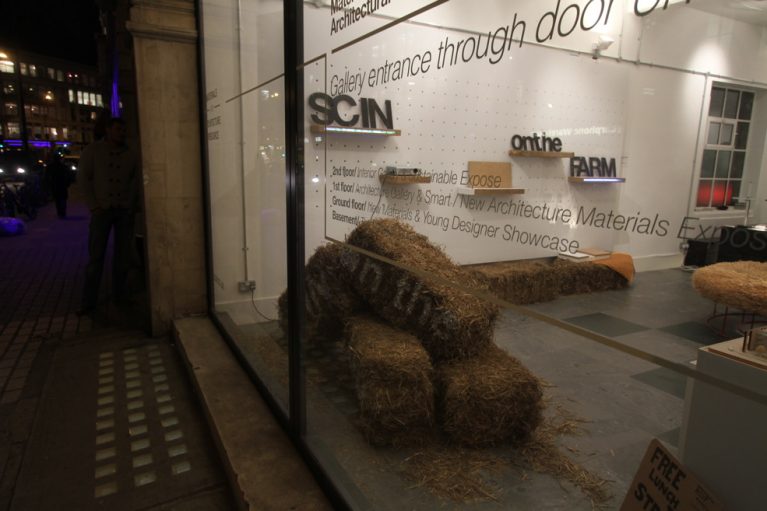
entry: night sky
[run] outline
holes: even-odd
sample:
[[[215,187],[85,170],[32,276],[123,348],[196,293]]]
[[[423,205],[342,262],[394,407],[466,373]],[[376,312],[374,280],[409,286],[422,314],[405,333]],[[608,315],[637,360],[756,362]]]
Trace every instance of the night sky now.
[[[96,65],[96,42],[95,35],[99,30],[98,10],[95,0],[0,0],[0,47],[14,48],[92,65]]]

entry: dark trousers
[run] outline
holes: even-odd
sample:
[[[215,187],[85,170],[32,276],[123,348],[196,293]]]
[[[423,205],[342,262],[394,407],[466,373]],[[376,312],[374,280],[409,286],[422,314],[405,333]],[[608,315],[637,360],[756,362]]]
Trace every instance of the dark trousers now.
[[[58,218],[65,218],[66,216],[67,200],[67,196],[59,197],[54,197],[57,213]]]
[[[133,257],[133,248],[132,244],[134,223],[134,216],[131,210],[127,209],[113,208],[93,213],[90,222],[88,247],[89,253],[89,260],[85,274],[85,282],[82,301],[82,307],[86,310],[94,309],[97,304],[101,278],[103,271],[110,231],[114,230],[113,284],[113,299],[117,300],[126,298],[125,287],[127,273],[131,268]]]

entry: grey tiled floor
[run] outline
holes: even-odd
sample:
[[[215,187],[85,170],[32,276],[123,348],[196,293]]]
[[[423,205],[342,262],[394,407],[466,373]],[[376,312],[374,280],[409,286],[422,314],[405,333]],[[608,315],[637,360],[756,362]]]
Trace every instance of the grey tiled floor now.
[[[534,319],[507,310],[502,312],[495,334],[496,343],[515,356],[550,385],[550,399],[586,420],[584,435],[562,439],[574,458],[609,481],[614,498],[607,507],[617,509],[651,438],[660,438],[673,447],[678,441],[682,417],[685,379],[666,369]],[[430,510],[447,505],[396,476],[401,461],[412,451],[370,448],[361,438],[353,423],[356,411],[353,386],[338,342],[308,347],[306,352],[308,425],[309,437],[316,440],[316,451],[338,484],[357,498],[363,508]],[[705,322],[713,305],[693,292],[689,273],[674,269],[640,274],[632,287],[625,290],[565,297],[530,307],[535,310],[606,335],[623,344],[680,364],[694,360],[702,342],[722,340]],[[481,511],[513,509],[591,509],[591,504],[575,489],[547,477],[527,472],[524,482],[514,473],[495,475],[496,482],[506,490],[501,500],[460,505],[460,509]],[[254,341],[259,330],[274,328],[268,342],[284,352],[285,346],[276,325],[242,328],[248,343]]]

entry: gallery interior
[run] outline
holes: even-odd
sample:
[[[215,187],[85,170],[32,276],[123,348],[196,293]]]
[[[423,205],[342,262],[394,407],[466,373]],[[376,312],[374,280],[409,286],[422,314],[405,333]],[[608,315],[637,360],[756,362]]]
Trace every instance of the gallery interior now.
[[[199,7],[209,231],[209,285],[213,319],[260,390],[334,495],[348,508],[361,510],[640,509],[675,509],[680,501],[690,509],[757,509],[762,497],[754,476],[766,460],[767,384],[767,179],[760,176],[767,163],[767,2],[735,0],[437,0],[319,0],[307,2],[200,0]]]

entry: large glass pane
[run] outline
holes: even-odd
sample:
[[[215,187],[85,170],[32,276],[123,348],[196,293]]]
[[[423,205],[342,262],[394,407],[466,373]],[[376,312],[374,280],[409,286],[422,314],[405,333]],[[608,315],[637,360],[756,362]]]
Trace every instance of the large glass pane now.
[[[715,180],[713,183],[711,203],[712,207],[724,206],[727,202],[727,180]]]
[[[731,205],[741,203],[744,201],[738,200],[740,197],[740,190],[741,182],[736,180],[737,181],[729,181],[726,196],[726,204]]]
[[[206,111],[212,254],[213,310],[216,318],[243,357],[282,407],[288,410],[288,368],[287,345],[279,323],[278,300],[287,285],[286,257],[284,79],[282,75],[281,45],[274,43],[282,41],[282,2],[263,0],[206,0],[200,3],[205,29],[204,47]]]
[[[725,101],[724,112],[724,118],[736,118],[737,116],[739,100],[739,92],[734,90],[727,90]]]
[[[743,173],[745,157],[746,152],[740,151],[734,151],[732,157],[732,162],[730,174],[730,179],[739,179],[742,177]]]
[[[746,120],[750,120],[752,113],[754,98],[754,94],[751,92],[742,92],[741,97],[741,102],[738,117],[740,119]]]
[[[719,144],[720,134],[722,124],[718,122],[710,122],[709,125],[708,138],[707,140],[708,144],[716,145]]]
[[[711,205],[712,180],[701,180],[699,183],[696,203],[696,207],[707,207]]]
[[[739,122],[737,126],[737,131],[735,141],[735,149],[746,149],[748,138],[750,123],[746,122]]]
[[[620,509],[632,486],[645,450],[655,438],[680,457],[688,434],[701,425],[685,419],[687,378],[696,378],[699,347],[738,337],[733,323],[709,329],[712,301],[697,290],[691,268],[715,261],[722,224],[741,224],[743,211],[728,207],[737,186],[727,180],[734,152],[706,148],[734,144],[734,120],[722,131],[727,93],[710,76],[762,76],[761,48],[739,49],[716,35],[734,22],[682,3],[641,17],[633,9],[652,9],[652,2],[614,2],[608,19],[608,2],[470,1],[428,2],[399,2],[361,3],[304,4],[304,82],[307,234],[306,443],[352,508],[370,510]],[[761,42],[762,27],[737,25],[739,35]],[[713,120],[700,111],[710,93]],[[576,424],[583,436],[569,436]]]
[[[721,88],[716,87],[712,88],[710,105],[709,110],[709,116],[716,117],[722,117],[722,114],[724,106],[725,90]]]
[[[720,178],[725,178],[728,176],[729,172],[730,161],[732,152],[730,151],[719,151],[717,157],[715,177]]]
[[[717,152],[716,150],[706,149],[708,150],[704,150],[702,163],[701,170],[701,177],[706,178],[710,178],[714,176],[714,171],[716,162]]]
[[[719,142],[720,145],[732,145],[732,140],[734,128],[734,124],[727,123],[723,123],[721,127],[721,134]]]

